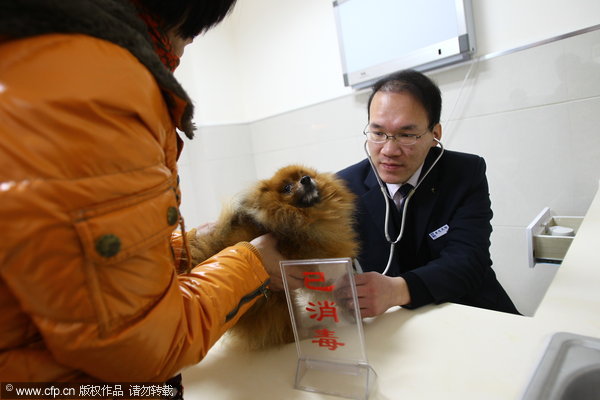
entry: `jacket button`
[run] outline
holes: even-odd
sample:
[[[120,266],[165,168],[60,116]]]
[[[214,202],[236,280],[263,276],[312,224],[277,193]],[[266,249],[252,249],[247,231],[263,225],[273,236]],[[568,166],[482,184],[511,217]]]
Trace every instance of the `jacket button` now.
[[[112,234],[107,234],[100,237],[96,240],[96,245],[95,247],[97,252],[102,256],[107,258],[111,257],[115,255],[120,251],[121,241],[116,235]]]
[[[177,208],[172,206],[173,207],[169,207],[167,211],[167,221],[169,225],[173,225],[177,223],[179,216],[178,210]]]

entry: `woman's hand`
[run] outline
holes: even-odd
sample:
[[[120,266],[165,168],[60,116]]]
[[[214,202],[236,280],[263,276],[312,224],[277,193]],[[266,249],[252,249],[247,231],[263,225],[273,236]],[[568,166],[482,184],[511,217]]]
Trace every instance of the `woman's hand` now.
[[[277,249],[277,239],[271,234],[269,233],[253,239],[250,243],[260,252],[264,267],[272,279],[269,286],[270,290],[279,291],[283,290],[283,283],[279,261],[284,260],[283,256]]]

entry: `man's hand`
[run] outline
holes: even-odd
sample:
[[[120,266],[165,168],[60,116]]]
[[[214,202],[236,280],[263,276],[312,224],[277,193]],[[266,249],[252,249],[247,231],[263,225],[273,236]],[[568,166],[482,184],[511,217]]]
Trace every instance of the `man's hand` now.
[[[404,305],[410,303],[410,294],[405,280],[401,277],[389,277],[376,272],[368,272],[354,275],[359,303],[361,317],[373,317],[381,314],[391,307]],[[349,302],[348,307],[354,308],[349,287],[345,294],[340,293],[341,297]]]

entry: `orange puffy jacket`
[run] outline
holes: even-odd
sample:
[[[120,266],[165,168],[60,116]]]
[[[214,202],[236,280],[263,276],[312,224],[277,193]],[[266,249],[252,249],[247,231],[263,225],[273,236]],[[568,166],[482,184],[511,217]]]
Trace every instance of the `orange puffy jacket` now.
[[[197,363],[226,330],[234,324],[269,280],[255,249],[246,242],[230,247],[182,276],[176,273],[178,245],[172,246],[172,234],[179,220],[177,172],[178,138],[175,129],[186,102],[168,108],[155,77],[129,51],[111,42],[80,34],[48,34],[0,42],[0,381],[48,381],[82,380],[156,382],[166,380],[186,366]],[[227,314],[241,306],[236,317],[227,321]]]

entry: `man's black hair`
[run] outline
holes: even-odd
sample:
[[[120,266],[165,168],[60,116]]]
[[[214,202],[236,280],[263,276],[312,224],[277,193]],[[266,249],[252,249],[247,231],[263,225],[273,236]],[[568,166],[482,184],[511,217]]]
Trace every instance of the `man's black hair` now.
[[[440,89],[432,80],[423,74],[414,70],[408,70],[400,71],[389,75],[377,81],[372,88],[372,92],[368,100],[367,108],[370,118],[370,106],[374,95],[378,92],[390,92],[399,93],[406,92],[412,95],[424,108],[428,116],[429,124],[428,129],[433,129],[433,127],[439,123],[440,119],[442,102]]]

